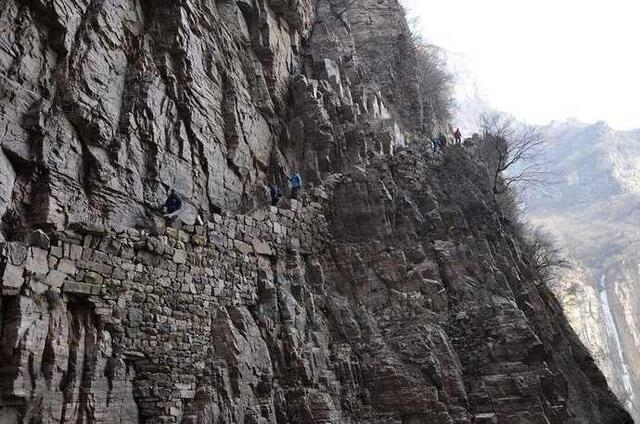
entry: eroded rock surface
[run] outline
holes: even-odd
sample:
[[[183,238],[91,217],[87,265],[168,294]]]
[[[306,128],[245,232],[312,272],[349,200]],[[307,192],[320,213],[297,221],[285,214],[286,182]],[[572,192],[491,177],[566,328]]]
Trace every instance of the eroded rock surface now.
[[[150,1],[54,2],[6,0],[0,23],[7,36],[0,54],[2,68],[0,207],[5,241],[0,244],[1,291],[0,421],[13,423],[108,422],[343,423],[631,423],[566,320],[555,298],[530,275],[517,233],[494,202],[485,168],[469,150],[458,145],[437,158],[417,144],[406,147],[403,135],[413,130],[411,77],[404,76],[413,63],[406,24],[397,1]],[[307,184],[302,202],[285,200],[279,209],[265,205],[263,184],[274,181],[284,184],[287,170],[300,169]],[[168,224],[153,212],[172,187],[182,194],[190,215]]]
[[[287,209],[263,208],[247,215],[213,215],[206,226],[159,227],[149,234],[135,230],[101,233],[90,227],[51,233],[48,248],[7,242],[3,247],[3,415],[15,422],[30,422],[37,417],[45,422],[89,421],[124,422],[377,422],[631,422],[609,390],[602,375],[569,326],[554,296],[544,287],[535,286],[508,224],[503,223],[492,206],[484,201],[491,191],[484,168],[471,160],[461,147],[436,160],[410,149],[400,149],[393,159],[379,157],[367,167],[337,176],[329,193],[316,189],[307,207],[295,201]]]
[[[640,328],[638,320],[640,305],[638,230],[640,198],[640,143],[640,131],[616,131],[603,122],[587,124],[571,120],[555,123],[543,128],[549,141],[544,160],[550,164],[551,172],[558,176],[558,185],[530,190],[525,198],[530,219],[556,237],[567,258],[575,264],[571,271],[562,274],[554,288],[555,293],[561,300],[573,327],[590,350],[606,376],[614,392],[637,421],[640,415],[640,358],[637,354],[640,348]]]

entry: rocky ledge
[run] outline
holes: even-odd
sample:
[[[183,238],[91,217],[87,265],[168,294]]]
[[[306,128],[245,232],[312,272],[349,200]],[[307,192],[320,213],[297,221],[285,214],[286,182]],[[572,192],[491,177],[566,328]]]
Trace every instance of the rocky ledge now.
[[[531,259],[523,253],[521,236],[492,194],[486,168],[469,147],[455,146],[435,157],[418,142],[405,145],[416,129],[415,53],[401,8],[396,0],[325,1],[285,0],[156,1],[146,0],[67,1],[7,0],[0,14],[0,120],[0,276],[0,422],[212,423],[631,423],[593,361],[570,328],[556,299],[531,271]],[[302,202],[286,201],[276,208],[264,205],[263,184],[284,181],[284,173],[296,167],[307,183]],[[157,207],[172,187],[184,197],[186,216],[170,224],[157,216]]]
[[[464,147],[455,147],[438,159],[413,149],[400,149],[393,159],[373,161],[369,167],[336,176],[327,193],[317,188],[304,204],[294,201],[282,208],[264,207],[246,215],[213,215],[206,225],[157,227],[148,233],[135,230],[117,232],[90,225],[49,234],[32,232],[30,245],[11,241],[2,245],[2,422],[348,422],[501,423],[544,422],[617,423],[632,422],[607,387],[606,381],[569,326],[553,294],[532,280],[517,237],[489,202],[490,186],[486,172]]]

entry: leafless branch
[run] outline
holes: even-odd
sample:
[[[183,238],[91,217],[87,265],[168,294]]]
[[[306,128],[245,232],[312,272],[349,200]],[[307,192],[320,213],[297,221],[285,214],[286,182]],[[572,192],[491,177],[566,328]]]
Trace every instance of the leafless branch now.
[[[481,127],[483,134],[483,139],[480,151],[482,157],[488,164],[493,176],[493,193],[500,194],[506,192],[512,185],[545,185],[551,183],[551,175],[546,169],[546,164],[541,160],[545,141],[541,132],[534,127],[516,125],[513,119],[504,115],[495,113],[481,117]]]
[[[449,118],[452,100],[451,89],[453,81],[453,77],[447,69],[442,50],[435,46],[422,42],[419,37],[415,38],[417,58],[416,76],[418,91],[418,99],[420,108],[419,113],[421,127],[434,127],[436,122],[444,122]]]
[[[557,248],[551,237],[546,233],[538,228],[534,228],[527,231],[529,235],[523,244],[526,255],[529,261],[529,264],[536,277],[547,284],[553,279],[557,270],[563,268],[570,268],[571,264],[565,259],[561,250]]]

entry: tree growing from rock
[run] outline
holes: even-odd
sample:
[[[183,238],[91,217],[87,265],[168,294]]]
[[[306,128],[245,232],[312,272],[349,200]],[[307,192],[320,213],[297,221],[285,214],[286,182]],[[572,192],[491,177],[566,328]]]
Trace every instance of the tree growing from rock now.
[[[492,177],[493,185],[492,189],[495,194],[503,194],[515,185],[546,185],[552,182],[542,157],[545,140],[543,134],[535,127],[516,124],[513,118],[504,114],[492,113],[481,117],[480,127],[483,136],[478,145],[478,154],[487,164]]]
[[[415,50],[415,68],[419,109],[418,114],[419,129],[427,131],[432,130],[439,124],[447,122],[452,118],[451,111],[453,104],[453,97],[452,93],[454,77],[447,66],[446,53],[443,49],[428,42],[423,38],[419,29],[419,17],[414,17],[408,21],[413,49]]]
[[[415,42],[417,57],[417,67],[416,65],[418,91],[419,111],[419,119],[422,128],[434,128],[438,122],[447,122],[451,116],[453,76],[447,69],[443,51],[439,47],[423,42],[420,38],[416,38]]]
[[[526,230],[527,234],[523,244],[523,250],[529,262],[529,265],[535,276],[542,282],[549,285],[556,277],[556,271],[562,268],[569,268],[570,264],[564,257],[561,250],[557,246],[549,234],[538,228],[530,228]]]

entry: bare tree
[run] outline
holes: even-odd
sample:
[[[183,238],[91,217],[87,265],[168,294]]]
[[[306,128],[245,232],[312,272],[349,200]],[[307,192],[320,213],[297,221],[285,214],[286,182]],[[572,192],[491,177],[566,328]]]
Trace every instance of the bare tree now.
[[[358,56],[365,59],[358,62],[366,69],[365,74],[379,85],[385,93],[393,95],[400,92],[396,99],[402,99],[405,108],[412,117],[408,120],[413,127],[426,130],[434,128],[436,124],[448,121],[451,116],[453,77],[447,67],[445,55],[443,50],[423,40],[418,29],[418,19],[409,19],[408,26],[398,22],[392,24],[393,31],[370,37],[366,40],[360,40],[352,46],[352,56]],[[360,5],[360,0],[328,0],[332,17],[342,22],[349,33],[351,29],[346,20],[348,13]]]
[[[417,56],[416,76],[418,88],[419,114],[419,118],[420,126],[424,128],[433,128],[437,122],[446,122],[451,116],[453,75],[448,71],[443,52],[439,47],[422,42],[419,37],[414,38]]]
[[[546,168],[546,164],[542,159],[544,143],[544,137],[538,129],[531,126],[517,125],[511,117],[497,113],[492,113],[481,117],[480,127],[483,133],[483,137],[478,150],[480,155],[489,166],[493,180],[493,193],[501,194],[509,190],[513,184],[526,185],[542,185],[551,183],[550,174]]]
[[[560,269],[565,268],[570,268],[571,264],[565,259],[560,249],[556,247],[555,243],[550,236],[539,228],[533,228],[526,231],[528,234],[523,245],[524,252],[529,261],[529,264],[535,276],[542,282],[548,285],[556,276],[556,272]]]
[[[418,108],[418,128],[426,130],[435,127],[437,123],[447,122],[451,117],[451,112],[453,105],[453,91],[454,77],[448,68],[445,50],[428,42],[424,39],[420,30],[420,18],[416,16],[407,19],[410,33],[410,42],[415,52],[415,61],[414,65],[417,85]],[[406,5],[402,6],[406,9]]]

